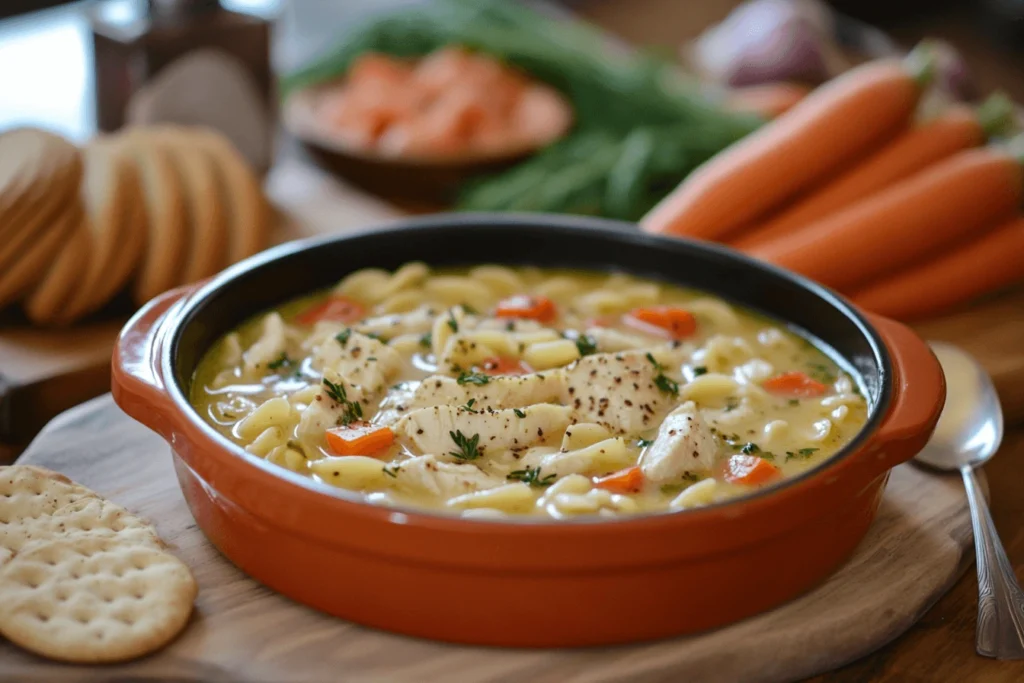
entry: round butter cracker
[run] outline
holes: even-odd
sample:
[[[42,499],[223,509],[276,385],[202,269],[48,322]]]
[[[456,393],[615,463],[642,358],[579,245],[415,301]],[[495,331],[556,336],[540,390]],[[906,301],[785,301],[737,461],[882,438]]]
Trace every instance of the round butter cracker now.
[[[0,133],[0,244],[8,244],[25,233],[27,223],[38,221],[40,210],[45,214],[47,209],[60,206],[76,189],[81,176],[82,167],[78,149],[71,143],[55,134],[35,128],[21,127]]]
[[[105,663],[129,660],[153,652],[170,642],[187,624],[197,592],[195,580],[187,567],[170,553],[147,546],[122,543],[115,538],[82,536],[29,545],[0,570],[0,632],[13,643],[48,658],[75,663]]]
[[[139,266],[145,252],[148,228],[145,204],[136,166],[127,148],[112,138],[100,137],[89,142],[82,150],[84,169],[80,194],[85,213],[84,222],[91,236],[92,249],[80,284],[55,318],[58,322],[70,323],[100,308],[122,289]]]
[[[92,242],[89,228],[84,219],[84,214],[80,214],[80,218],[74,228],[40,281],[26,298],[23,307],[30,320],[37,324],[44,325],[53,323],[65,304],[80,286],[89,263]]]
[[[148,229],[146,253],[134,284],[133,295],[136,304],[141,305],[163,292],[174,287],[178,283],[189,248],[190,236],[181,183],[168,152],[155,138],[144,130],[133,130],[121,136],[132,155],[144,195]]]
[[[195,129],[194,134],[213,164],[218,182],[220,200],[225,206],[230,236],[227,252],[227,265],[234,264],[268,247],[272,210],[264,194],[259,179],[241,155],[223,135],[208,129]]]
[[[203,147],[203,136],[186,127],[166,125],[158,128],[156,134],[165,146],[176,169],[181,183],[191,230],[191,249],[186,259],[178,285],[190,284],[216,274],[227,264],[227,254],[229,235],[226,211],[218,190],[218,172],[208,153]]]
[[[18,299],[21,295],[32,288],[46,273],[49,266],[67,240],[73,235],[80,225],[83,211],[76,200],[70,209],[66,211],[58,218],[19,255],[10,263],[0,264],[0,307]]]

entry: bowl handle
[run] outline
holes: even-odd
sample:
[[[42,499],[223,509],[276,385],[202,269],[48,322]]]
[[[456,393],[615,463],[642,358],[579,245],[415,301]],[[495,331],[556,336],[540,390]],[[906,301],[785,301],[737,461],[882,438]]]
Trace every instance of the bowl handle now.
[[[885,470],[907,461],[920,452],[931,436],[945,403],[946,389],[944,374],[938,360],[927,343],[908,327],[900,323],[878,315],[866,314],[885,342],[891,358],[893,369],[891,407],[885,420],[877,432],[870,451],[875,452]]]
[[[165,334],[162,323],[201,283],[169,290],[151,300],[132,317],[122,329],[115,345],[112,363],[111,389],[114,400],[124,412],[170,441],[175,430],[174,417],[177,413],[166,390],[160,365],[160,356]]]

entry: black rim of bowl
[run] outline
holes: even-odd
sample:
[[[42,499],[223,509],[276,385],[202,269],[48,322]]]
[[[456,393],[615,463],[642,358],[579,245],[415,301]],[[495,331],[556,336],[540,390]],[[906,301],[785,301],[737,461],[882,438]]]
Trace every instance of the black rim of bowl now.
[[[668,516],[700,513],[765,497],[802,483],[855,453],[880,426],[891,403],[892,362],[883,340],[864,316],[833,292],[805,278],[712,243],[656,236],[640,232],[635,224],[596,218],[541,214],[448,213],[379,224],[358,232],[298,240],[269,249],[230,267],[197,290],[165,324],[174,325],[158,359],[173,403],[209,438],[248,463],[290,483],[316,493],[373,509],[411,517],[463,524],[518,525],[600,525],[636,523]],[[180,366],[181,352],[187,348],[186,332],[200,322],[203,311],[227,289],[226,285],[255,277],[268,265],[311,254],[328,245],[358,245],[362,241],[373,243],[426,234],[473,230],[484,231],[491,228],[539,232],[560,238],[570,237],[581,240],[606,241],[674,255],[696,256],[697,261],[751,272],[809,294],[853,325],[871,352],[871,367],[878,380],[869,390],[870,402],[867,420],[856,436],[838,452],[804,472],[748,494],[695,508],[602,518],[587,515],[566,519],[550,519],[539,516],[510,516],[502,519],[468,518],[445,512],[402,505],[381,506],[366,502],[359,493],[322,483],[252,455],[217,431],[200,415],[187,396],[197,363],[209,349],[209,344],[243,321],[291,299],[317,291],[317,287],[282,295],[275,301],[254,306],[217,333],[198,353],[185,374]],[[649,273],[625,266],[617,270],[646,278],[697,289],[775,320],[827,353],[855,378],[863,391],[866,378],[863,358],[860,367],[814,334],[761,306],[721,294],[713,288],[688,285],[684,279],[661,272]],[[471,262],[458,260],[442,265],[495,263],[513,265],[535,265],[529,262],[485,257]],[[575,261],[572,256],[562,259],[566,267],[602,271],[590,263]],[[371,256],[360,267],[390,268]],[[347,268],[331,275],[327,286],[357,268]],[[419,259],[433,266],[437,262],[428,257]],[[545,262],[540,267],[554,267]]]

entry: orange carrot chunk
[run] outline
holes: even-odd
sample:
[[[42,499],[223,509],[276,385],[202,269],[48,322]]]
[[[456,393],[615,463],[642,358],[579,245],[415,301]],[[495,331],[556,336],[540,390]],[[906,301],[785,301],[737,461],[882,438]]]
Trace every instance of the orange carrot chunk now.
[[[496,311],[496,317],[510,318],[531,319],[541,322],[549,322],[556,317],[557,311],[553,301],[544,296],[524,295],[516,295],[499,301]]]
[[[747,485],[758,485],[766,483],[778,477],[780,473],[780,469],[768,461],[758,456],[737,454],[730,457],[725,475],[726,481]]]
[[[815,90],[786,113],[717,154],[693,172],[641,220],[641,228],[648,232],[715,240],[726,239],[742,227],[765,216],[838,169],[867,154],[907,125],[918,103],[926,73],[912,64],[921,59],[917,50],[906,64],[896,60],[879,60],[857,66]]]
[[[1019,160],[1007,149],[985,147],[962,151],[867,198],[769,243],[749,250],[752,255],[797,272],[830,287],[848,292],[944,250],[980,231],[1009,219],[1016,213],[1024,195],[1024,177]]]
[[[884,279],[854,293],[851,298],[862,307],[882,315],[903,320],[912,320],[936,314],[985,294],[1024,280],[1024,218],[1017,217],[992,231],[931,260]]]
[[[828,386],[813,379],[804,373],[796,370],[778,375],[767,380],[763,384],[764,389],[770,393],[780,396],[795,398],[809,398],[822,396],[828,392]]]
[[[349,425],[327,430],[326,435],[328,445],[332,452],[340,456],[363,455],[372,455],[390,447],[394,440],[394,434],[390,428],[377,426],[366,422],[356,422]]]
[[[347,297],[340,295],[334,295],[321,303],[313,306],[296,316],[296,322],[305,325],[311,325],[322,320],[346,323],[355,322],[365,317],[366,311],[362,305]]]
[[[829,215],[962,150],[983,144],[986,136],[981,122],[972,110],[964,106],[954,106],[932,121],[911,128],[873,154],[836,178],[747,233],[740,235],[733,243],[737,249],[746,249],[766,244],[805,225]]]
[[[594,485],[598,488],[621,494],[637,493],[642,489],[645,479],[642,472],[638,466],[631,466],[603,477],[595,478]]]
[[[479,368],[482,372],[492,376],[499,375],[522,375],[532,372],[531,368],[518,359],[502,356],[485,359]]]
[[[627,325],[643,330],[651,327],[659,329],[673,339],[683,339],[693,335],[696,331],[697,325],[696,320],[692,313],[682,308],[670,306],[653,306],[655,307],[638,308],[631,311],[624,321]]]

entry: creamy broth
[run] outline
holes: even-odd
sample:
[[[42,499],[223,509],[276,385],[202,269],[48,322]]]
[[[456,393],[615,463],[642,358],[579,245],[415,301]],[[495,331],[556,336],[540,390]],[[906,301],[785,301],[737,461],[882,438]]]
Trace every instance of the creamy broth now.
[[[334,288],[255,317],[218,341],[203,358],[192,384],[191,401],[205,420],[249,453],[326,484],[357,492],[373,504],[421,507],[475,517],[600,515],[608,517],[691,508],[742,495],[817,466],[850,442],[866,422],[867,404],[852,377],[813,345],[777,323],[706,294],[627,275],[495,266],[442,270],[411,262],[393,273],[372,269],[354,272]]]

